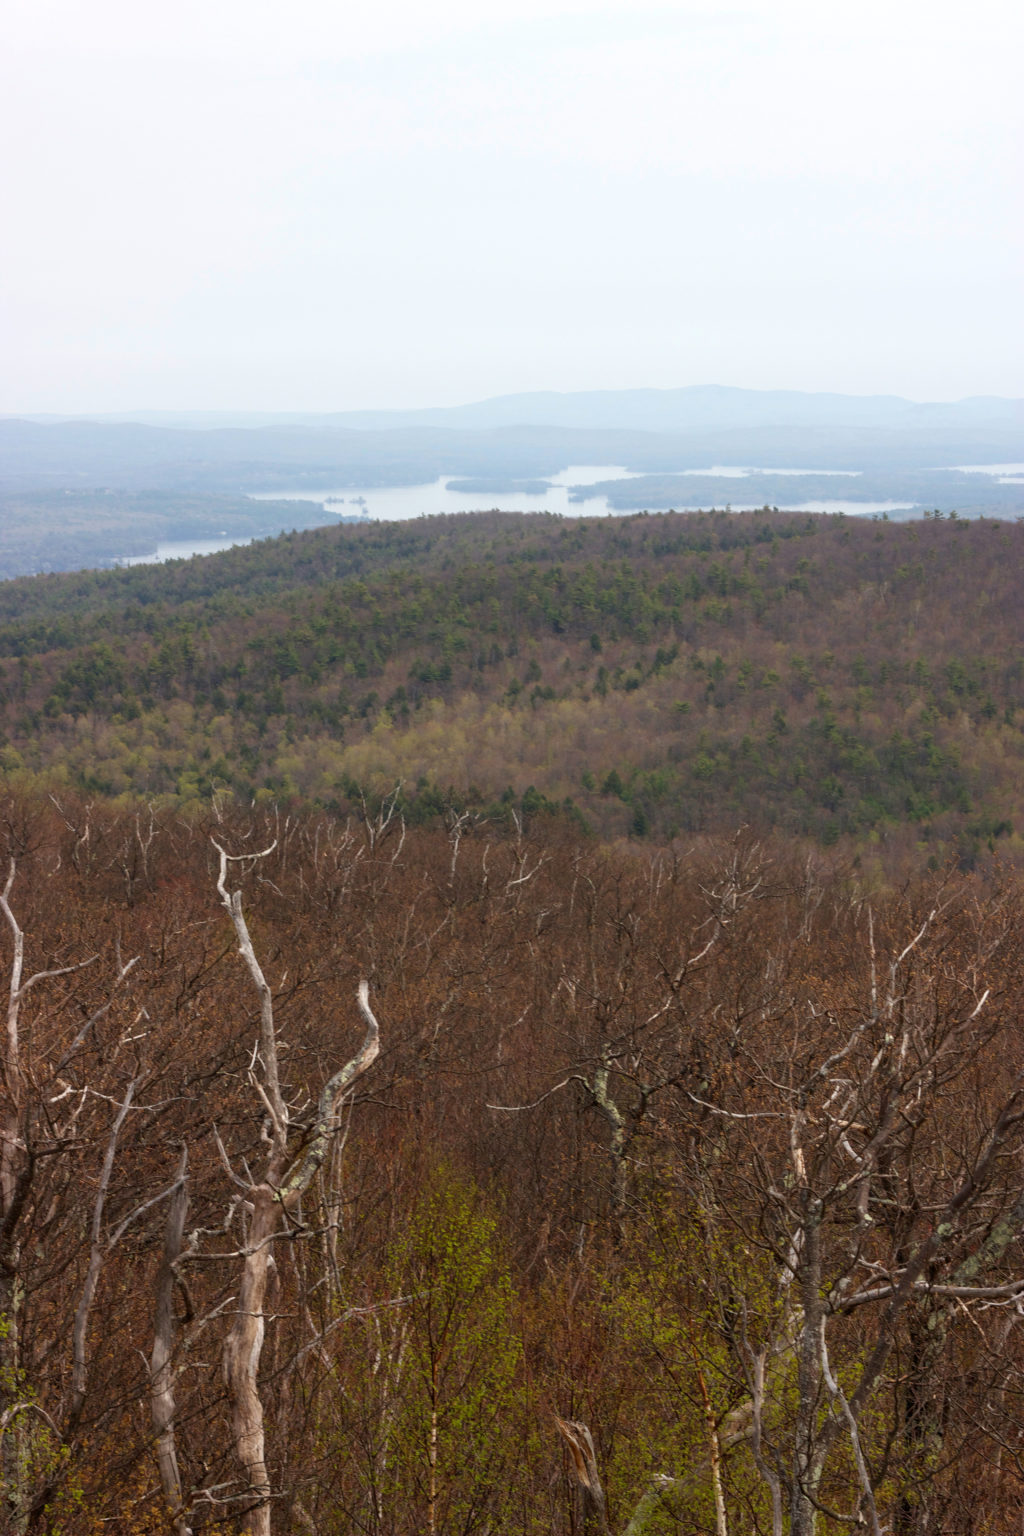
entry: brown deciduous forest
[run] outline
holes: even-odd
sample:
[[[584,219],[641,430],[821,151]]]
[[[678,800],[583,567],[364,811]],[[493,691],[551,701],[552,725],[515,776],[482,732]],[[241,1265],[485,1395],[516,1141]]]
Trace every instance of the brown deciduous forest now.
[[[5,799],[0,930],[8,973],[0,1163],[0,1478],[6,1531],[92,1536],[102,1533],[582,1533],[996,1533],[1018,1528],[1024,1503],[1021,1451],[1024,1156],[1023,887],[1014,867],[924,869],[885,891],[869,889],[851,859],[747,831],[667,848],[601,845],[558,817],[498,826],[453,809],[433,827],[409,827],[393,801],[346,819],[310,808],[120,807],[70,794]]]

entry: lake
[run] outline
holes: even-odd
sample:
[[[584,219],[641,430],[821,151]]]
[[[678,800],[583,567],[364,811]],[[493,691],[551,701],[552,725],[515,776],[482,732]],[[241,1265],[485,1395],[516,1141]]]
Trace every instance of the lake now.
[[[452,488],[451,482],[459,477],[444,476],[432,483],[398,487],[335,487],[326,489],[259,493],[254,500],[302,500],[319,502],[327,511],[348,516],[361,515],[373,520],[408,520],[424,515],[460,513],[498,508],[511,512],[549,512],[570,516],[609,515],[612,511],[604,495],[597,495],[580,502],[569,502],[570,488],[594,484],[604,481],[637,478],[636,474],[618,466],[573,465],[547,479],[547,489],[542,492],[469,492]]]
[[[544,491],[484,492],[459,491],[452,483],[457,477],[444,476],[431,483],[395,487],[331,485],[318,490],[307,488],[251,494],[253,500],[313,502],[322,505],[327,516],[389,521],[409,520],[425,515],[463,513],[498,508],[505,512],[550,513],[571,517],[624,515],[609,506],[606,496],[597,494],[574,501],[569,499],[572,488],[640,478],[642,473],[607,465],[571,465],[547,479]],[[735,488],[751,475],[762,473],[791,476],[797,482],[802,475],[827,475],[838,480],[856,478],[860,471],[759,468],[755,466],[714,465],[705,469],[678,471],[685,475],[703,475],[723,479],[722,504],[728,503],[733,511],[753,510],[762,504],[735,499]],[[130,566],[214,553],[251,540],[224,538],[189,541],[162,541],[153,553],[122,558],[117,564]],[[859,515],[906,510],[910,504],[896,501],[872,501],[837,498],[825,500],[793,500],[785,509]],[[639,498],[636,510],[643,509]]]
[[[555,513],[571,517],[618,515],[602,494],[570,501],[570,489],[616,480],[636,479],[649,472],[632,472],[619,466],[572,465],[548,478],[546,490],[535,492],[468,492],[453,487],[454,476],[445,476],[432,483],[400,487],[338,487],[269,492],[253,496],[259,500],[303,500],[321,503],[326,511],[347,516],[363,516],[375,520],[405,520],[427,515],[498,509],[511,512]],[[686,475],[708,475],[734,482],[759,473],[782,474],[796,478],[808,474],[855,478],[860,471],[789,469],[761,470],[755,466],[712,466],[706,469],[678,471]],[[905,510],[909,502],[832,499],[825,501],[793,501],[786,510],[860,513]],[[736,502],[730,487],[727,499],[734,511],[751,510],[762,504]],[[636,510],[642,510],[643,502],[638,499]]]
[[[957,466],[961,471],[972,473],[987,474],[994,477],[1002,484],[1024,484],[1024,463],[1011,463],[980,465],[965,465]]]

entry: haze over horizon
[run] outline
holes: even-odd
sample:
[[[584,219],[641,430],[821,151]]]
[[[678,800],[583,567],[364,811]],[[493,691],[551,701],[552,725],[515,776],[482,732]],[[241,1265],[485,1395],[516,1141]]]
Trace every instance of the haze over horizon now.
[[[725,11],[700,0],[491,0],[440,0],[427,14],[407,0],[380,0],[372,14],[342,14],[322,0],[286,15],[269,0],[186,1],[164,10],[105,0],[84,11],[67,0],[11,0],[6,21],[1,113],[11,145],[0,175],[7,222],[0,411],[13,415],[202,411],[321,413],[446,407],[524,391],[671,388],[717,380],[741,388],[899,395],[923,402],[1024,394],[1020,280],[1024,257],[1020,188],[1024,114],[1018,79],[1024,16],[1009,0],[891,6],[868,0],[853,14],[798,0],[746,0]]]
[[[160,428],[257,430],[285,426],[323,430],[392,430],[434,428],[477,431],[526,426],[549,427],[597,432],[685,433],[770,427],[907,429],[948,426],[1024,430],[1024,399],[981,394],[950,401],[917,401],[894,395],[744,389],[730,386],[700,385],[675,388],[600,389],[573,391],[542,390],[490,396],[480,400],[407,409],[354,409],[332,412],[213,410],[126,410],[103,413],[0,413],[0,420],[13,424],[21,420],[43,424],[93,423],[98,426],[143,425]]]

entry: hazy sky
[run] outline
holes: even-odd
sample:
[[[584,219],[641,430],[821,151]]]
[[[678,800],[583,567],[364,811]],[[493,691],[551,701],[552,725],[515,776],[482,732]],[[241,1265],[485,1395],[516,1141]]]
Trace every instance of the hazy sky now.
[[[1024,395],[1021,275],[1024,271],[1024,9],[1018,0],[805,0],[650,0],[231,0],[6,0],[0,45],[1,411],[99,411],[137,408],[315,410],[455,403],[516,390],[726,384],[951,398],[977,393]]]

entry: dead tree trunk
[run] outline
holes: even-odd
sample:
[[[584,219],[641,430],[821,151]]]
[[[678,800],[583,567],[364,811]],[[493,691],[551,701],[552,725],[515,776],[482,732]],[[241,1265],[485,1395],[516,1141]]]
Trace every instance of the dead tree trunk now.
[[[595,1449],[589,1428],[581,1422],[564,1420],[556,1416],[555,1423],[568,1448],[579,1497],[581,1516],[580,1529],[584,1536],[610,1536],[605,1496],[598,1469]]]
[[[337,1128],[342,1099],[355,1081],[371,1066],[379,1051],[379,1027],[369,1005],[368,983],[361,981],[356,997],[367,1030],[360,1050],[324,1086],[304,1148],[292,1148],[293,1121],[280,1084],[272,992],[256,956],[242,908],[241,891],[228,892],[226,882],[229,862],[252,862],[253,855],[232,857],[217,845],[220,861],[217,890],[234,926],[240,952],[260,1000],[259,1038],[249,1078],[266,1116],[266,1135],[269,1146],[263,1179],[257,1184],[232,1176],[245,1187],[250,1213],[234,1320],[223,1347],[223,1374],[231,1406],[235,1451],[244,1472],[248,1512],[244,1528],[248,1536],[271,1536],[272,1489],[265,1456],[265,1416],[258,1378],[266,1325],[265,1300],[273,1246],[287,1215],[293,1213],[325,1159]]]

